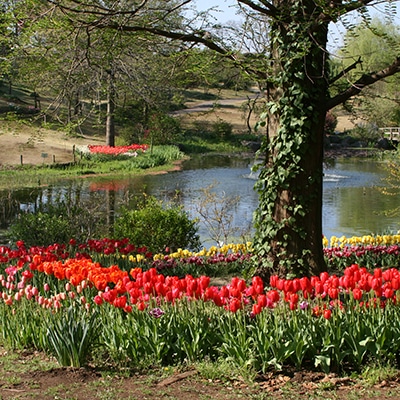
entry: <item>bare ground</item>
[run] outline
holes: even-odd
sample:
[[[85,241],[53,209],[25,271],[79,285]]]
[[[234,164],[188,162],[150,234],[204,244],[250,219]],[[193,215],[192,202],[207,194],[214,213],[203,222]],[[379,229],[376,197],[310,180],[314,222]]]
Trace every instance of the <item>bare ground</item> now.
[[[160,399],[190,400],[273,399],[281,400],[288,399],[336,399],[341,400],[350,399],[377,400],[391,399],[400,400],[400,375],[368,385],[350,377],[339,377],[333,374],[328,376],[321,373],[304,370],[298,371],[285,371],[278,373],[269,373],[259,376],[255,383],[249,384],[239,377],[235,380],[208,379],[200,375],[194,367],[181,370],[168,368],[151,370],[146,374],[119,374],[89,368],[73,368],[57,367],[54,361],[41,353],[25,351],[12,353],[12,357],[5,349],[0,347],[0,399],[5,400],[28,399],[52,400],[141,399],[162,400]]]
[[[57,163],[65,163],[74,161],[73,150],[74,146],[103,143],[105,142],[93,137],[72,137],[67,135],[63,132],[59,132],[38,128],[33,128],[13,122],[0,121],[0,145],[1,149],[0,156],[0,166],[19,165],[33,165]]]

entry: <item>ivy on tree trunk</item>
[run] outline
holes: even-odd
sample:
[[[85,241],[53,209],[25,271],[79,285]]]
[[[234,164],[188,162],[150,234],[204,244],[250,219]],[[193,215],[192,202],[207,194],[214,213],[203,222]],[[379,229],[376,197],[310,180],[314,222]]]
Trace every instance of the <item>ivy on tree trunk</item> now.
[[[282,2],[271,28],[273,45],[271,53],[274,80],[270,82],[267,92],[270,98],[269,108],[264,116],[271,138],[264,140],[261,151],[265,159],[256,185],[259,195],[259,206],[255,218],[256,235],[254,242],[254,250],[258,264],[257,273],[267,279],[270,274],[275,273],[295,276],[317,274],[327,269],[322,250],[322,193],[324,124],[326,112],[325,103],[328,93],[328,74],[326,49],[328,24],[322,23],[316,27],[311,24],[312,14],[316,12],[314,1],[292,2]]]

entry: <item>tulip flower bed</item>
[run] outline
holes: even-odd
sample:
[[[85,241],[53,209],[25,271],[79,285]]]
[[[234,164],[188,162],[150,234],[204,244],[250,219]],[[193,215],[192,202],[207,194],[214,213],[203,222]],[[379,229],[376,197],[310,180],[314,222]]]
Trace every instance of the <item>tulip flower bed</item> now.
[[[400,235],[381,235],[373,236],[369,235],[361,237],[352,237],[348,238],[343,236],[342,238],[332,237],[330,241],[330,247],[328,247],[328,241],[325,237],[323,240],[324,248],[324,253],[329,266],[333,269],[338,270],[343,270],[346,266],[357,263],[371,269],[379,266],[386,267],[399,265],[398,259],[400,252]]]
[[[145,144],[141,145],[137,144],[131,144],[133,145],[123,146],[116,146],[112,147],[103,145],[89,145],[88,148],[90,152],[91,153],[113,155],[129,154],[134,155],[139,151],[143,152],[147,150],[149,146]]]
[[[370,270],[359,264],[351,264],[339,275],[323,273],[319,276],[285,279],[273,275],[266,286],[258,276],[247,281],[239,277],[231,278],[228,285],[212,286],[210,277],[201,272],[206,264],[215,261],[214,265],[247,262],[252,253],[249,245],[228,245],[221,249],[213,248],[194,254],[185,250],[153,256],[144,247],[138,248],[124,240],[102,239],[80,244],[71,241],[68,245],[58,244],[45,248],[35,247],[28,249],[19,241],[16,249],[0,246],[0,313],[3,322],[0,329],[0,343],[11,348],[34,348],[54,355],[61,365],[81,366],[89,362],[98,363],[103,360],[122,366],[143,367],[195,362],[206,357],[211,360],[228,359],[234,363],[264,372],[271,368],[279,369],[286,365],[317,367],[326,372],[343,368],[359,369],[368,360],[395,361],[400,353],[400,309],[399,305],[400,271],[395,268],[377,268]],[[184,275],[170,274],[182,267],[191,267],[192,273]],[[164,263],[174,263],[166,275]]]

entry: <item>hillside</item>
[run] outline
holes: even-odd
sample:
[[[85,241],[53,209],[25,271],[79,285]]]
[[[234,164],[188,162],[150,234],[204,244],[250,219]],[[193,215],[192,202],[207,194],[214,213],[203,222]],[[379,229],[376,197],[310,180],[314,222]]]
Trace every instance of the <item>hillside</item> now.
[[[23,121],[7,120],[5,111],[9,110],[10,106],[30,108],[34,106],[34,99],[20,90],[15,98],[0,98],[0,109],[3,117],[0,121],[0,143],[1,147],[0,166],[4,167],[23,164],[28,165],[35,165],[57,163],[64,163],[73,161],[73,147],[82,145],[95,144],[103,144],[105,139],[99,131],[96,136],[74,136],[68,135],[63,131],[58,131],[31,125]],[[196,125],[208,129],[213,123],[224,121],[231,124],[234,132],[247,132],[247,126],[244,114],[245,106],[249,98],[254,97],[254,92],[237,92],[229,91],[214,93],[203,93],[199,90],[188,100],[186,109],[176,112],[175,115],[182,120],[182,126]],[[350,129],[355,125],[345,116],[339,116],[337,130],[342,131]],[[248,123],[254,128],[257,118],[254,114]]]

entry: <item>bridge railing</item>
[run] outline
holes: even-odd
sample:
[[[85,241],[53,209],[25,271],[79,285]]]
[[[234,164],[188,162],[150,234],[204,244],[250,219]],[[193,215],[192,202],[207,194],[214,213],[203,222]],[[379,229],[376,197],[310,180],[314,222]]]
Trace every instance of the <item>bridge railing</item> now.
[[[381,136],[390,140],[395,140],[399,141],[400,139],[400,127],[387,127],[383,128],[380,128]]]

